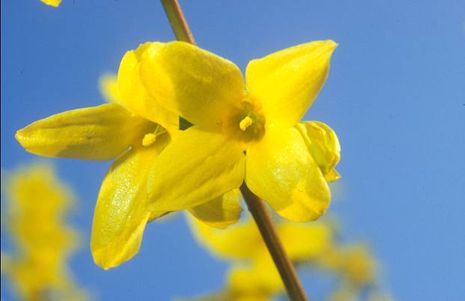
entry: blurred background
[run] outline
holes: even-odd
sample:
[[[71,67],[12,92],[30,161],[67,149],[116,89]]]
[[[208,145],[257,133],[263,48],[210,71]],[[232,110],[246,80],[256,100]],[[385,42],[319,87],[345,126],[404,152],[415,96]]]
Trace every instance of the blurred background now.
[[[462,0],[426,1],[224,1],[181,1],[192,30],[199,45],[233,61],[244,70],[249,60],[289,46],[317,39],[332,39],[340,44],[333,58],[328,82],[305,118],[327,122],[337,132],[342,146],[342,160],[338,168],[343,178],[332,185],[334,198],[328,213],[340,216],[344,232],[351,237],[367,241],[383,267],[383,282],[397,300],[465,300],[465,294],[465,84],[465,4]],[[174,38],[158,0],[65,0],[57,10],[36,0],[1,1],[2,49],[1,173],[7,173],[18,166],[39,159],[24,151],[14,139],[15,131],[33,121],[69,109],[98,105],[104,101],[98,90],[98,77],[105,73],[116,72],[122,55],[144,41],[168,41]],[[94,207],[101,181],[110,163],[59,159],[53,161],[64,181],[74,188],[78,201],[70,222],[84,234],[84,245],[72,259],[71,267],[78,282],[100,300],[161,300],[199,295],[221,287],[226,264],[215,260],[196,244],[182,215],[148,225],[140,253],[132,260],[110,271],[103,271],[93,263],[88,244]],[[303,275],[308,292],[321,285],[309,275]],[[2,277],[2,300],[11,300],[12,291]],[[8,250],[10,242],[2,229],[2,250]]]

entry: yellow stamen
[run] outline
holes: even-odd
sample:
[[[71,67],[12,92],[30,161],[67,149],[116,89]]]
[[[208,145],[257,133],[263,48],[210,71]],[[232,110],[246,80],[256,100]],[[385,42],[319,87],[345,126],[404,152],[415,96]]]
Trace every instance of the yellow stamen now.
[[[156,134],[152,133],[148,133],[143,137],[142,144],[145,147],[152,145],[156,140],[157,136]]]
[[[241,120],[239,124],[239,126],[242,131],[246,131],[247,128],[252,125],[254,121],[253,120],[250,116],[247,116]]]

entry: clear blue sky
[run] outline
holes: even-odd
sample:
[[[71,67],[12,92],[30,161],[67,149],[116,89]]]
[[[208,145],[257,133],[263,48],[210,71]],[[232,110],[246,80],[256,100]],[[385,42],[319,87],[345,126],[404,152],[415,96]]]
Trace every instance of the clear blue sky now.
[[[339,169],[344,178],[334,187],[336,191],[330,212],[340,215],[350,235],[368,240],[385,268],[386,281],[397,300],[465,300],[465,6],[464,0],[390,1],[226,1],[181,1],[199,45],[232,60],[243,69],[249,60],[282,48],[317,39],[333,39],[340,45],[335,54],[327,84],[306,117],[327,122],[337,131],[342,145],[342,160]],[[1,133],[2,169],[10,170],[19,164],[36,159],[20,148],[14,139],[14,131],[37,119],[73,108],[96,105],[102,102],[97,86],[97,79],[103,72],[116,71],[122,54],[142,42],[150,40],[169,41],[173,37],[158,0],[63,0],[61,8],[53,9],[42,4],[37,0],[2,0],[2,108]],[[221,286],[225,264],[213,261],[203,250],[196,246],[181,216],[164,223],[154,223],[148,227],[140,254],[132,261],[106,273],[93,264],[87,244],[74,258],[72,264],[77,278],[101,300],[167,300],[174,296],[191,296]],[[75,188],[80,201],[73,222],[89,237],[94,205],[101,180],[109,163],[59,159],[54,160],[64,178]]]

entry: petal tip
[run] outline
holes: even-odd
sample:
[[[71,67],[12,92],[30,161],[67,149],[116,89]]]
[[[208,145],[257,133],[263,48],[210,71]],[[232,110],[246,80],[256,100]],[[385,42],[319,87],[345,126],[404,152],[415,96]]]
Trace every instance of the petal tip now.
[[[338,47],[339,45],[338,43],[332,40],[326,40],[326,42],[329,48],[330,48],[334,49]]]
[[[108,259],[104,251],[105,250],[100,249],[98,250],[92,250],[92,256],[95,264],[101,268],[106,271],[117,266],[118,264],[119,263],[112,262],[109,260]]]
[[[323,47],[322,47],[329,56],[331,56],[335,50],[339,45],[339,44],[332,40],[327,40],[323,41]]]
[[[22,128],[22,129],[17,130],[15,134],[15,140],[25,149],[27,149],[27,145],[26,141],[27,139],[27,135],[25,134],[26,128]]]

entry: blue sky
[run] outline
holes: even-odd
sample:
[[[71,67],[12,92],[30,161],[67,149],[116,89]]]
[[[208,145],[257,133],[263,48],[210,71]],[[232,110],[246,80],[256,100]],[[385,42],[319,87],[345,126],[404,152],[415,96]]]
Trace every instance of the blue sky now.
[[[465,4],[462,0],[426,1],[240,1],[181,1],[198,45],[236,62],[243,70],[249,60],[299,43],[320,39],[333,39],[340,44],[333,58],[329,80],[306,118],[325,121],[337,131],[342,145],[342,160],[338,169],[344,178],[334,186],[334,200],[329,212],[341,216],[347,234],[369,241],[384,267],[385,281],[397,300],[463,300],[465,296],[465,113]],[[61,111],[103,103],[97,85],[98,77],[105,72],[115,72],[125,51],[149,40],[169,41],[174,38],[158,1],[152,0],[64,0],[61,8],[53,9],[42,4],[37,0],[2,1],[2,74],[1,167],[7,171],[37,158],[22,150],[14,139],[14,131],[35,120]],[[77,279],[101,300],[167,300],[174,296],[191,296],[221,286],[225,264],[211,259],[205,251],[196,246],[182,217],[182,215],[163,223],[154,223],[148,227],[140,254],[132,261],[106,273],[93,264],[87,244],[74,258],[72,263]],[[63,178],[73,187],[80,200],[72,221],[89,237],[94,206],[99,186],[109,163],[59,159],[53,160]]]

